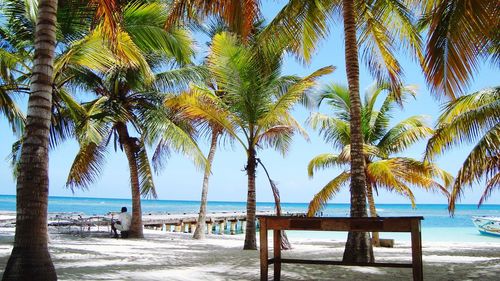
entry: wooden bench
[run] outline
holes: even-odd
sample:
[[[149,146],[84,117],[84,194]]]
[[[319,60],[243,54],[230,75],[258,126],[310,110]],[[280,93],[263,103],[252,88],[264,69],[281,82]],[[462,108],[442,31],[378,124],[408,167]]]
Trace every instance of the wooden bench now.
[[[421,240],[421,221],[424,217],[388,217],[366,218],[326,217],[317,217],[305,218],[285,216],[258,216],[260,224],[260,256],[261,276],[260,280],[268,280],[268,268],[269,264],[274,264],[274,280],[280,280],[281,274],[281,263],[315,264],[353,266],[391,267],[408,268],[413,268],[413,280],[423,281],[422,247]],[[281,249],[280,245],[281,237],[281,230],[334,231],[381,232],[411,232],[412,258],[412,263],[349,263],[340,261],[322,260],[289,259],[281,258]],[[269,259],[268,246],[268,230],[273,230],[273,258]]]

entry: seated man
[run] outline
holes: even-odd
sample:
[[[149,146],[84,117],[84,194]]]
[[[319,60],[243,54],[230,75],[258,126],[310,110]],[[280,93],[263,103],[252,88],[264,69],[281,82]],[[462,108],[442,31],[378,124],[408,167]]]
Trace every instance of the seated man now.
[[[121,209],[121,213],[119,214],[118,219],[116,222],[112,222],[111,225],[111,229],[113,230],[114,234],[114,238],[118,238],[117,230],[120,230],[122,239],[123,238],[127,238],[128,237],[128,233],[131,223],[131,215],[127,212],[127,208],[126,207],[122,207]]]

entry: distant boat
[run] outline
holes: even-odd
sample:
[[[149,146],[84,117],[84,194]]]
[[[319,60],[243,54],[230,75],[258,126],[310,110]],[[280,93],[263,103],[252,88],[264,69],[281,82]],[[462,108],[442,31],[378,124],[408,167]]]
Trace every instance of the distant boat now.
[[[480,217],[472,217],[472,220],[474,224],[478,229],[478,231],[482,234],[491,235],[495,236],[500,237],[500,217],[489,217],[484,216]]]

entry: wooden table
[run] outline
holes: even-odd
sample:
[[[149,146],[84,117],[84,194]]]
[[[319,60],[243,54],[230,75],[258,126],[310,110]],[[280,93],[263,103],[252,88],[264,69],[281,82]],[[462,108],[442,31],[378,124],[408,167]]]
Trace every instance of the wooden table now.
[[[268,280],[268,268],[269,264],[274,264],[274,280],[280,280],[281,274],[281,263],[313,264],[356,266],[389,267],[409,268],[413,268],[413,280],[423,280],[422,248],[421,239],[421,221],[424,217],[388,217],[366,218],[326,217],[314,217],[308,218],[285,216],[258,216],[260,224],[260,252],[261,280]],[[349,263],[340,261],[322,260],[291,259],[281,258],[281,250],[280,243],[282,230],[333,231],[382,232],[411,232],[412,258],[412,262],[407,264],[403,263]],[[269,259],[268,246],[268,230],[273,230],[273,258]]]

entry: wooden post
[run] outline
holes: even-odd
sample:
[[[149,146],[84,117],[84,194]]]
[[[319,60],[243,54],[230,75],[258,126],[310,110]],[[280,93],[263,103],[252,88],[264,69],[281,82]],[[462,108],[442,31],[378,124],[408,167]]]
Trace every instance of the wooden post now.
[[[242,233],[245,234],[246,232],[246,222],[247,224],[246,220],[242,221],[241,220],[241,225]]]
[[[212,223],[208,223],[206,224],[207,230],[207,234],[210,235],[212,234]]]
[[[191,223],[190,226],[190,231],[188,232],[193,233],[194,233],[197,227],[197,224],[195,223]]]
[[[268,279],[268,244],[267,229],[267,225],[266,218],[259,218],[261,222],[260,235],[260,259],[261,275],[260,280],[263,281],[267,281]]]
[[[174,228],[174,232],[182,232],[182,222],[177,224],[176,224]]]
[[[423,269],[422,254],[421,231],[421,224],[420,220],[411,220],[411,234],[412,248],[413,280],[416,281],[423,281]]]
[[[231,223],[230,227],[230,233],[231,235],[235,235],[236,233],[236,226],[237,220],[233,220],[229,222]]]
[[[280,280],[281,272],[281,231],[279,230],[274,230],[273,233],[273,242],[274,262],[274,279],[275,281],[279,281]]]
[[[224,235],[225,227],[225,221],[220,221],[219,226],[219,233],[220,235]]]

